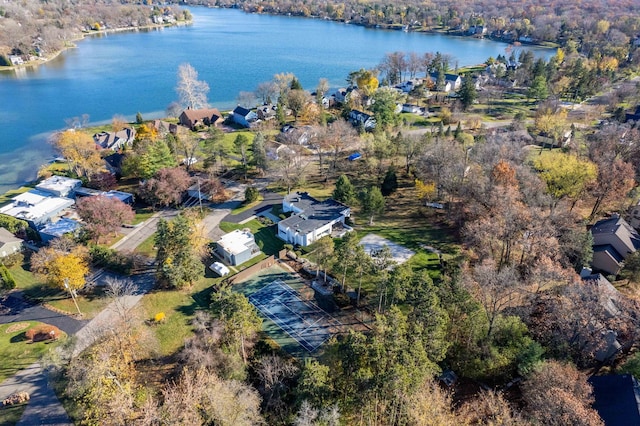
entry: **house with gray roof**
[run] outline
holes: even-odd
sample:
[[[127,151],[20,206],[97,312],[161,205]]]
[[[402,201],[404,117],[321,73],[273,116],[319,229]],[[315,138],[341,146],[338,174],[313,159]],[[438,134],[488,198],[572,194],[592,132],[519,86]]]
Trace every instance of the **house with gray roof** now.
[[[255,111],[250,110],[240,106],[238,106],[231,112],[231,117],[232,121],[238,124],[248,128],[252,125],[250,124],[254,122],[259,118]]]
[[[637,250],[640,246],[640,234],[623,219],[618,214],[614,214],[611,218],[601,220],[592,226],[591,231],[594,240],[592,265],[594,269],[600,271],[613,275],[617,275],[623,266],[624,259]]]
[[[4,228],[0,227],[0,258],[16,253],[21,251],[23,246],[23,240],[14,236],[11,232]]]
[[[116,132],[102,132],[94,134],[93,137],[95,143],[104,149],[109,149],[116,151],[127,145],[131,145],[134,141],[136,136],[136,129],[129,127]]]
[[[284,213],[292,212],[291,216],[278,223],[278,237],[290,244],[308,246],[324,236],[329,235],[341,236],[352,228],[344,224],[346,217],[350,217],[350,207],[330,198],[324,201],[318,201],[305,192],[297,192],[287,195],[283,200],[283,209]]]
[[[606,426],[623,425],[636,425],[640,424],[640,384],[636,378],[630,374],[624,374],[620,375],[611,375],[593,376],[587,381],[592,385],[593,389],[594,402],[593,407],[596,410]]]

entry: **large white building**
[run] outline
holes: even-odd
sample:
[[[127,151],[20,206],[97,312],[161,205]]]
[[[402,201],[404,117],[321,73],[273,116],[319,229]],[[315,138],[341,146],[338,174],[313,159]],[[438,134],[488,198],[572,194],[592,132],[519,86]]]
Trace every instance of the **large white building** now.
[[[329,199],[321,202],[312,197],[307,192],[290,194],[283,199],[283,211],[294,213],[289,217],[278,223],[278,237],[289,243],[302,246],[308,246],[324,236],[334,234],[334,231],[340,230],[340,235],[351,229],[344,222],[346,217],[350,217],[350,208],[342,203]]]
[[[243,230],[235,230],[226,234],[219,240],[217,242],[216,252],[218,256],[231,265],[239,265],[262,253],[260,249],[255,242],[255,239],[253,235],[247,228]]]
[[[51,193],[41,191],[36,189],[26,192],[15,197],[10,204],[0,208],[0,214],[5,214],[15,218],[27,221],[29,225],[36,229],[58,215],[64,210],[70,207],[74,204],[74,200],[68,198],[52,196]]]

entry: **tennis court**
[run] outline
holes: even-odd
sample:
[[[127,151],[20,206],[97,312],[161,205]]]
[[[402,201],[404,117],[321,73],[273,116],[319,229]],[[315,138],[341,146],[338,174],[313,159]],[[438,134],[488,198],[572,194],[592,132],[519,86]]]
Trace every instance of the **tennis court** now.
[[[296,291],[280,279],[277,279],[249,296],[249,301],[267,318],[272,321],[289,336],[310,353],[314,352],[329,338],[341,324],[313,302],[302,300]]]

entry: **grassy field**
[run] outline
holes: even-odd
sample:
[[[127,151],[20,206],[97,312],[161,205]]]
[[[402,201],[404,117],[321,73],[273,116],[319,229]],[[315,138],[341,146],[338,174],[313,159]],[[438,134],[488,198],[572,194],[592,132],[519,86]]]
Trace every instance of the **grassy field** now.
[[[13,425],[17,424],[25,410],[27,406],[27,403],[4,407],[0,406],[0,425]]]
[[[273,228],[273,225],[269,226],[264,225],[256,219],[254,219],[244,224],[238,224],[227,222],[221,222],[219,226],[221,230],[227,233],[237,229],[249,228],[255,237],[256,243],[267,256],[276,254],[283,248],[284,242],[277,237]],[[253,258],[254,264],[257,258]]]
[[[70,314],[76,314],[77,310],[68,292],[48,286],[27,269],[26,265],[17,265],[9,269],[17,282],[17,288],[22,289],[26,297],[38,303],[45,303]],[[103,290],[99,288],[95,288],[90,293],[84,294],[80,293],[76,299],[84,319],[91,319],[105,308],[109,301],[107,298],[103,297]]]
[[[152,208],[148,207],[142,209],[140,209],[135,212],[135,217],[132,223],[132,225],[136,225],[145,221],[149,219],[155,213]]]
[[[155,246],[155,239],[156,233],[152,234],[135,249],[135,252],[142,254],[148,257],[155,258],[157,254],[157,249]]]
[[[1,207],[7,204],[16,196],[23,193],[33,189],[32,187],[24,186],[21,187],[16,189],[10,190],[0,196],[0,207]]]
[[[63,332],[62,338],[55,342],[42,342],[30,343],[25,336],[27,330],[42,323],[34,321],[20,323],[26,326],[16,331],[9,331],[12,326],[15,328],[17,323],[4,324],[0,326],[0,359],[2,359],[2,365],[0,369],[0,383],[20,370],[23,369],[37,361],[48,351],[63,341],[66,337]]]
[[[217,278],[210,270],[203,265],[203,275],[190,289],[182,290],[161,290],[146,294],[142,299],[142,306],[144,310],[146,319],[152,320],[156,314],[161,312],[165,314],[165,320],[161,323],[152,326],[154,332],[159,343],[160,354],[164,356],[172,355],[182,347],[186,338],[190,337],[193,333],[191,322],[196,311],[202,309],[208,309],[213,285],[221,281],[221,278]]]

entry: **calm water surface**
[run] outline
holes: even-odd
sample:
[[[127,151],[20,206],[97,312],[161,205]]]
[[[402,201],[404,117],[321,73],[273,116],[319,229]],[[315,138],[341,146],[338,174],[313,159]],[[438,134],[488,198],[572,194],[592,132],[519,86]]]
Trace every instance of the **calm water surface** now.
[[[88,114],[92,123],[108,122],[116,113],[132,119],[140,111],[145,119],[162,117],[167,106],[175,99],[176,72],[180,63],[189,62],[199,73],[199,78],[208,82],[210,88],[209,99],[212,105],[225,109],[233,108],[239,91],[253,91],[258,83],[269,80],[277,73],[293,72],[307,89],[313,89],[320,78],[327,78],[333,87],[343,86],[349,71],[376,66],[387,52],[400,51],[421,53],[438,51],[452,55],[461,66],[481,63],[489,57],[505,53],[506,44],[485,40],[377,30],[325,21],[288,17],[245,14],[238,10],[193,8],[194,24],[189,26],[142,32],[129,32],[89,37],[51,61],[38,67],[0,73],[0,122],[3,127],[0,137],[0,192],[34,179],[38,166],[54,155],[46,139],[51,132],[65,127],[65,118]],[[554,51],[532,48],[537,56],[550,57]]]

